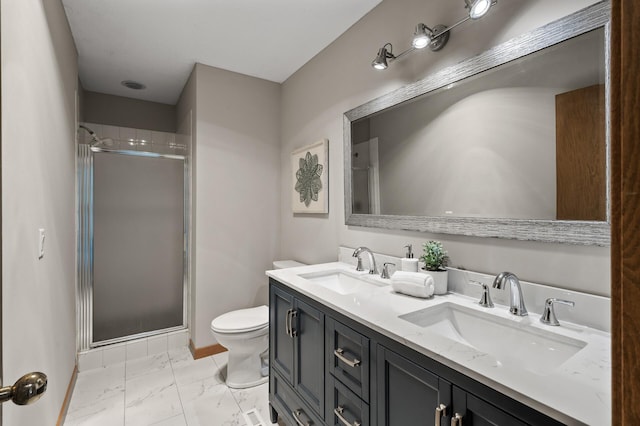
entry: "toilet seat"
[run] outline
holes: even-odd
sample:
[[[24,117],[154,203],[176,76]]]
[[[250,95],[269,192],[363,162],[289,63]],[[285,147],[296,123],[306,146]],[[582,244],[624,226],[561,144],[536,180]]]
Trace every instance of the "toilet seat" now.
[[[264,328],[268,328],[269,314],[268,306],[263,305],[258,307],[238,310],[226,313],[215,318],[211,323],[211,328],[214,332],[226,334],[244,333],[259,330]]]

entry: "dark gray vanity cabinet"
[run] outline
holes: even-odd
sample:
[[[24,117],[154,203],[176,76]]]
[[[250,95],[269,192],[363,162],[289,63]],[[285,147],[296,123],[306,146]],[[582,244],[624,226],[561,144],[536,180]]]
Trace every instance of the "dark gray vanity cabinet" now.
[[[309,413],[306,409],[307,417],[314,415],[324,419],[325,380],[324,369],[325,336],[324,313],[287,292],[271,286],[270,298],[270,366],[280,375],[270,382],[279,387],[281,400],[285,401],[284,396],[289,395],[288,401],[293,401],[290,397],[291,391],[295,391],[296,395],[316,413]],[[288,407],[295,411],[301,408]],[[292,389],[285,389],[288,385]]]
[[[371,329],[348,317],[271,279],[270,284],[270,378],[269,401],[271,405],[271,421],[275,423],[279,417],[288,426],[306,425],[365,426],[445,425],[450,426],[521,426],[528,425],[551,426],[563,424],[439,362]]]
[[[421,424],[426,425],[443,424],[449,424],[450,418],[450,409],[443,408],[436,414],[436,407],[451,407],[452,385],[437,375],[425,369],[381,345],[378,345],[377,354],[377,416],[379,425],[398,425]],[[439,416],[439,423],[435,422]]]

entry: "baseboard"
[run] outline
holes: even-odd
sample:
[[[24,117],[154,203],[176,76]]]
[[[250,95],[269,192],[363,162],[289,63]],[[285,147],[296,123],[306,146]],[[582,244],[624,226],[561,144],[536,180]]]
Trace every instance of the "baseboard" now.
[[[190,338],[189,343],[189,348],[191,352],[194,359],[198,359],[224,352],[228,349],[218,343],[213,345],[200,348],[196,348],[192,340]]]
[[[74,367],[72,374],[65,396],[59,415],[56,426],[63,426],[67,413],[73,392],[77,378],[78,372],[78,368],[77,363]]]

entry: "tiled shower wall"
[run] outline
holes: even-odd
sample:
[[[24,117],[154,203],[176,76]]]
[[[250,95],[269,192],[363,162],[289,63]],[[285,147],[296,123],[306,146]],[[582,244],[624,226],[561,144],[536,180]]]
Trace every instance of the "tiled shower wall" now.
[[[80,123],[93,131],[102,139],[111,139],[112,142],[101,143],[94,145],[103,148],[118,150],[132,150],[144,152],[149,152],[174,155],[188,155],[190,137],[174,133],[122,127],[91,123]],[[80,129],[79,139],[79,143],[91,143],[91,137],[88,132]]]

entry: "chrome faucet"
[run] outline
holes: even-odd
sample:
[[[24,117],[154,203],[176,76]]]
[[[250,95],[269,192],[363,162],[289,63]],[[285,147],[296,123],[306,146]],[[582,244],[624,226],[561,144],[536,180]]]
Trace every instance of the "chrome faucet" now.
[[[370,249],[366,247],[358,247],[354,252],[352,256],[357,258],[358,262],[357,263],[356,271],[364,271],[362,264],[362,260],[360,256],[363,253],[367,253],[368,257],[370,269],[369,270],[369,274],[378,274],[378,273],[374,256]]]
[[[525,305],[522,291],[519,280],[516,275],[510,272],[502,272],[496,276],[493,283],[493,287],[499,289],[503,289],[505,281],[508,281],[510,285],[510,313],[519,316],[524,316],[528,315]]]

